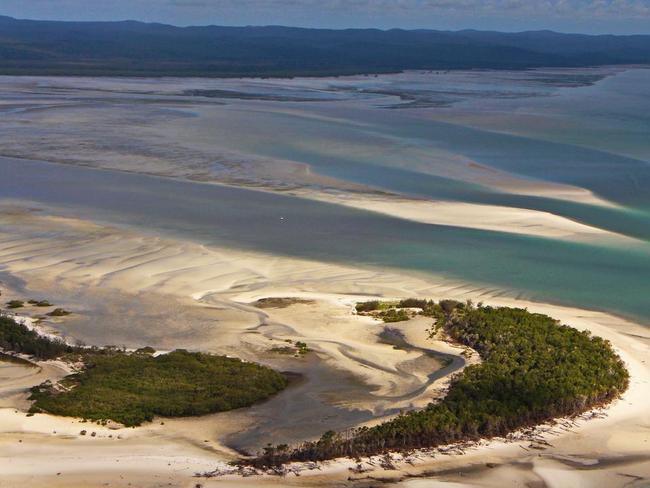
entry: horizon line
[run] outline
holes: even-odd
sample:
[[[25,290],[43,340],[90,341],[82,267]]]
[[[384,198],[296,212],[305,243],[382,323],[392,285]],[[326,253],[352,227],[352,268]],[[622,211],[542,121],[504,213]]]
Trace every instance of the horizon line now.
[[[544,32],[562,35],[576,35],[594,37],[650,37],[650,33],[629,33],[625,34],[603,33],[567,32],[548,28],[517,30],[500,30],[471,28],[455,29],[415,28],[389,27],[309,27],[296,25],[276,24],[240,24],[236,25],[222,24],[201,24],[181,25],[164,22],[139,20],[134,19],[94,20],[87,19],[81,20],[44,19],[28,18],[20,18],[0,13],[0,18],[10,19],[15,21],[32,22],[79,23],[134,23],[146,25],[155,25],[180,29],[205,28],[278,28],[309,30],[344,31],[372,31],[389,32],[393,31],[414,32],[442,32],[451,33],[474,32],[513,34],[540,33]]]

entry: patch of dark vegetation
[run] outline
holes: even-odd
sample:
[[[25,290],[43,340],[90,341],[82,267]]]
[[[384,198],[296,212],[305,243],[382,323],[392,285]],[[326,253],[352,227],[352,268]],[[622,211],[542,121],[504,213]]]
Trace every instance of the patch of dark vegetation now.
[[[308,353],[310,350],[306,343],[301,341],[296,341],[294,344],[299,354],[303,355]]]
[[[295,304],[310,304],[314,303],[313,300],[304,299],[289,297],[270,297],[260,299],[253,303],[253,306],[260,308],[285,308]]]
[[[381,313],[380,312],[380,316],[385,323],[391,323],[409,320],[411,317],[407,311],[403,309],[390,309],[386,311]]]
[[[574,416],[608,403],[622,394],[628,388],[629,376],[622,362],[607,341],[564,325],[546,315],[531,313],[523,309],[466,304],[448,300],[433,304],[421,304],[435,316],[441,313],[432,334],[441,326],[452,340],[476,350],[482,358],[482,363],[469,366],[452,380],[446,397],[422,410],[405,413],[390,421],[371,427],[362,427],[345,436],[329,430],[317,441],[304,443],[294,448],[284,445],[267,447],[257,458],[240,462],[245,465],[261,468],[275,467],[291,461],[317,461],[343,457],[371,456],[397,450],[403,451],[420,448],[428,448],[506,435],[516,430],[536,425],[558,417]]]
[[[296,353],[296,349],[294,347],[290,346],[277,346],[270,349],[271,352],[281,354],[289,355],[293,355]]]
[[[357,312],[370,312],[378,310],[380,310],[381,302],[377,300],[372,300],[370,301],[363,302],[357,303],[357,304],[355,308]]]
[[[90,348],[69,345],[61,340],[42,336],[10,317],[0,316],[0,349],[28,355],[41,360],[60,358],[71,362],[84,364],[80,372],[67,376],[57,384],[46,382],[33,388],[30,399],[34,401],[30,413],[47,412],[59,415],[79,417],[95,421],[116,421],[128,426],[135,426],[152,419],[156,415],[175,417],[199,415],[245,407],[266,399],[285,388],[290,381],[287,377],[267,367],[233,358],[178,350],[154,357],[155,350],[150,347],[143,347],[131,353],[114,347]]]
[[[280,354],[292,355],[296,357],[302,357],[311,351],[311,350],[305,342],[299,341],[295,341],[295,342],[290,339],[286,339],[285,341],[288,345],[278,346],[274,347],[269,351]]]
[[[29,300],[28,303],[34,306],[39,307],[49,307],[53,305],[48,301],[46,300],[37,300],[31,299],[33,300]]]
[[[67,353],[74,352],[74,348],[68,345],[62,340],[40,336],[36,331],[30,329],[24,325],[17,322],[10,317],[0,316],[0,349],[29,355],[41,360],[45,360],[57,358]]]
[[[71,314],[72,313],[62,308],[55,308],[54,310],[46,314],[47,316],[54,317],[61,317],[66,316]]]
[[[79,417],[94,421],[115,421],[128,426],[136,426],[151,420],[157,415],[169,417],[194,416],[235,409],[251,405],[266,399],[285,388],[289,382],[283,375],[267,367],[233,358],[178,350],[155,357],[149,354],[112,351],[79,353],[79,360],[83,362],[84,368],[81,372],[68,376],[55,386],[47,382],[33,388],[30,399],[34,401],[30,412],[48,412],[57,415]]]
[[[556,33],[548,31],[512,33],[461,31],[350,29],[309,29],[275,26],[230,27],[222,26],[183,27],[135,22],[68,22],[23,20],[0,16],[0,72],[5,75],[164,76],[263,77],[324,76],[399,72],[405,70],[492,69],[525,69],[537,67],[575,67],[617,64],[644,64],[650,62],[649,36],[596,36]]]
[[[398,306],[402,308],[417,308],[424,309],[435,305],[435,303],[431,300],[412,298],[407,299],[403,299],[398,302]]]
[[[11,309],[15,309],[24,307],[24,302],[20,300],[12,300],[7,302],[7,308]]]
[[[447,301],[443,301],[438,304],[430,300],[410,298],[397,301],[384,301],[374,300],[358,303],[355,308],[358,314],[363,315],[368,315],[382,320],[386,323],[391,323],[409,320],[417,315],[422,315],[437,318],[441,318],[444,314],[444,307],[459,302]]]

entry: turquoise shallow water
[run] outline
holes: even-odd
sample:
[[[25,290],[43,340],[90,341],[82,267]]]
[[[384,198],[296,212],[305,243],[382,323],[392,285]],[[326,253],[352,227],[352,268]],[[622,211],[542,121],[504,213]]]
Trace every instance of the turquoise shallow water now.
[[[292,157],[311,162],[323,174],[404,194],[433,199],[499,205],[545,211],[600,228],[639,239],[650,240],[650,212],[646,210],[649,192],[640,190],[625,192],[623,183],[612,181],[612,189],[603,184],[612,196],[614,185],[618,184],[619,198],[612,201],[634,201],[638,206],[623,206],[615,208],[587,204],[531,195],[519,195],[501,192],[481,185],[415,171],[410,169],[379,166],[361,161],[355,161],[330,155],[325,156],[308,150],[293,148],[291,152]],[[645,178],[645,168],[641,167],[636,173]],[[650,181],[647,181],[642,188],[650,188]],[[276,150],[275,156],[281,157],[280,151]]]
[[[398,193],[428,199],[480,203],[541,210],[634,238],[629,240],[580,243],[447,226],[428,225],[286,196],[150,177],[7,159],[0,160],[0,197],[31,200],[78,215],[220,245],[367,266],[390,267],[487,285],[534,299],[605,310],[629,316],[650,324],[650,96],[650,69],[625,71],[465,72],[437,75],[410,73],[386,77],[286,80],[209,80],[200,83],[233,93],[217,101],[197,99],[156,116],[170,119],[169,144],[160,151],[174,151],[174,133],[181,131],[191,143],[215,155],[215,175],[232,154],[252,168],[268,159],[308,164],[317,173]],[[180,81],[142,80],[157,98],[128,91],[131,81],[87,80],[69,81],[68,93],[89,105],[74,113],[62,112],[58,122],[72,116],[101,117],[90,108],[113,106],[127,98],[167,107],[169,91],[183,88]],[[466,178],[468,159],[523,179],[563,183],[584,188],[617,205],[612,207],[561,200],[542,195],[515,195]],[[118,148],[137,161],[140,154],[148,156],[159,141],[134,140]],[[29,91],[60,103],[60,91],[49,93],[43,86],[62,82],[48,78]],[[110,95],[95,93],[89,101],[81,88],[94,90],[103,83],[111,87]],[[46,130],[45,122],[34,115],[34,131]],[[139,123],[161,123],[140,114]],[[237,99],[237,89],[247,92],[246,100]]]
[[[496,78],[479,86],[474,74],[465,74],[470,87],[461,92],[434,79],[413,77],[391,81],[390,88],[394,92],[433,98],[451,93],[460,100],[458,108],[389,110],[378,108],[372,103],[352,100],[350,104],[289,104],[245,104],[229,109],[228,117],[215,119],[203,129],[205,135],[231,150],[268,158],[306,163],[318,173],[395,192],[428,198],[500,205],[546,211],[601,228],[645,240],[650,236],[650,70],[630,70],[607,78],[592,86],[553,89],[530,82],[511,86],[497,74],[484,75],[486,79]],[[470,160],[526,179],[567,184],[585,189],[618,205],[617,209],[582,204],[540,196],[513,195],[462,179],[463,161]],[[368,90],[373,88],[373,81],[357,81]],[[460,158],[440,164],[439,160],[451,155]],[[494,99],[498,80],[504,85]],[[520,97],[524,88],[531,92],[530,96]],[[565,79],[549,77],[548,83]],[[446,175],[445,164],[453,170]]]
[[[364,110],[347,110],[345,114],[353,120],[361,120],[368,125],[362,129],[356,129],[345,124],[303,119],[287,114],[259,114],[257,118],[273,126],[279,136],[271,143],[266,139],[252,142],[244,139],[236,142],[242,147],[263,155],[283,159],[309,162],[318,172],[345,179],[362,180],[358,172],[374,170],[377,174],[365,175],[386,188],[403,190],[404,186],[392,188],[392,172],[383,176],[384,169],[422,172],[423,156],[411,153],[414,147],[425,153],[440,149],[463,156],[491,167],[535,179],[568,184],[588,189],[597,195],[620,204],[650,210],[650,163],[644,160],[581,146],[501,133],[410,116],[408,111],[377,110],[370,113]],[[366,136],[370,134],[386,146],[390,139],[409,143],[402,151],[395,151],[388,157],[381,156],[381,147],[373,152],[370,147],[375,141],[369,140],[361,152],[353,146],[350,135]],[[341,150],[339,144],[350,147],[348,154]],[[616,127],[612,126],[612,137],[616,137]],[[290,137],[292,132],[301,136]]]
[[[204,243],[367,266],[384,266],[419,272],[438,274],[467,281],[491,284],[531,298],[605,310],[629,316],[650,324],[650,302],[648,298],[648,278],[650,274],[650,246],[646,243],[618,247],[575,243],[503,233],[417,223],[328,204],[267,193],[125,173],[121,173],[46,163],[13,160],[0,158],[0,194],[7,198],[24,199],[59,209],[69,215],[97,218],[109,222],[191,239]]]

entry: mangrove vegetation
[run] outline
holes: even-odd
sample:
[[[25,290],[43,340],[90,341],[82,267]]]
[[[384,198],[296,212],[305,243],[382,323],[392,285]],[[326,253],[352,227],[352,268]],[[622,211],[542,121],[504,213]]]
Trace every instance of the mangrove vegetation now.
[[[17,322],[12,317],[0,315],[0,349],[10,352],[26,354],[40,360],[47,360],[57,358],[74,351],[73,347],[66,344],[63,340],[51,338],[39,335],[36,331],[30,329],[26,326]]]
[[[178,350],[165,354],[155,355],[154,348],[144,347],[132,352],[112,347],[96,348],[69,345],[59,339],[42,336],[8,316],[0,316],[0,349],[8,352],[25,354],[41,360],[60,359],[76,365],[81,365],[78,372],[67,376],[55,385],[48,381],[32,388],[30,398],[33,402],[30,413],[44,412],[102,422],[111,420],[127,426],[136,426],[153,419],[156,415],[169,417],[201,415],[244,407],[266,399],[288,386],[288,377],[267,367],[224,356]]]
[[[331,431],[325,433],[319,440],[307,442],[293,448],[286,446],[268,447],[257,458],[243,462],[258,467],[269,467],[293,461],[316,461],[342,457],[358,458],[392,451],[434,447],[459,442],[502,436],[521,428],[533,426],[558,417],[573,416],[612,401],[627,389],[629,378],[623,363],[607,341],[559,323],[550,317],[522,309],[465,304],[449,300],[440,302],[410,300],[399,302],[398,307],[420,308],[420,313],[436,318],[432,334],[440,330],[451,340],[476,350],[482,358],[482,363],[469,366],[453,378],[446,397],[422,410],[404,413],[393,419],[372,427],[362,427],[344,435]],[[359,311],[381,310],[381,301],[371,305],[366,302]]]
[[[102,351],[82,354],[83,370],[67,377],[56,385],[45,383],[33,388],[30,399],[34,401],[31,412],[50,412],[57,415],[77,417],[95,421],[113,420],[127,426],[136,426],[153,419],[156,415],[168,417],[195,416],[245,407],[266,399],[285,388],[289,382],[283,375],[267,367],[223,356],[177,350],[170,353],[157,356],[147,353],[129,353],[121,351]]]

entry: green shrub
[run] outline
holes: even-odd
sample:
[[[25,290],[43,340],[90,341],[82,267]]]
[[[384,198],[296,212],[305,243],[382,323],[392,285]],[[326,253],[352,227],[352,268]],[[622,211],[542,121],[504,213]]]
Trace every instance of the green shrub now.
[[[244,407],[268,398],[286,387],[288,382],[284,376],[267,367],[222,356],[176,350],[170,353],[155,357],[139,353],[131,354],[119,351],[80,353],[85,367],[80,373],[67,376],[61,383],[63,390],[46,383],[33,388],[30,399],[34,401],[31,411],[36,412],[43,411],[58,415],[78,417],[95,421],[113,420],[128,426],[135,426],[152,419],[156,415],[172,417],[200,415]]]
[[[39,359],[52,359],[73,351],[73,348],[67,345],[61,340],[39,336],[37,332],[29,329],[24,325],[20,324],[11,318],[0,316],[0,348],[4,350],[31,355]]]
[[[430,305],[435,303],[431,300],[428,301],[425,299],[408,298],[410,299],[404,299],[398,302],[398,308],[417,308],[426,309]]]
[[[368,312],[378,310],[380,307],[380,302],[377,300],[371,300],[373,301],[369,301],[358,303],[356,306],[356,311],[359,312]]]
[[[60,317],[70,315],[71,312],[61,308],[57,308],[52,311],[46,314],[47,315],[53,317]]]
[[[284,341],[294,345],[290,346],[280,346],[271,348],[270,351],[281,354],[294,355],[298,357],[306,355],[307,353],[311,351],[305,342],[299,341],[295,341],[295,344],[291,339],[287,339]]]
[[[380,316],[385,323],[391,323],[409,320],[411,318],[406,310],[396,309],[393,308],[381,313]]]

